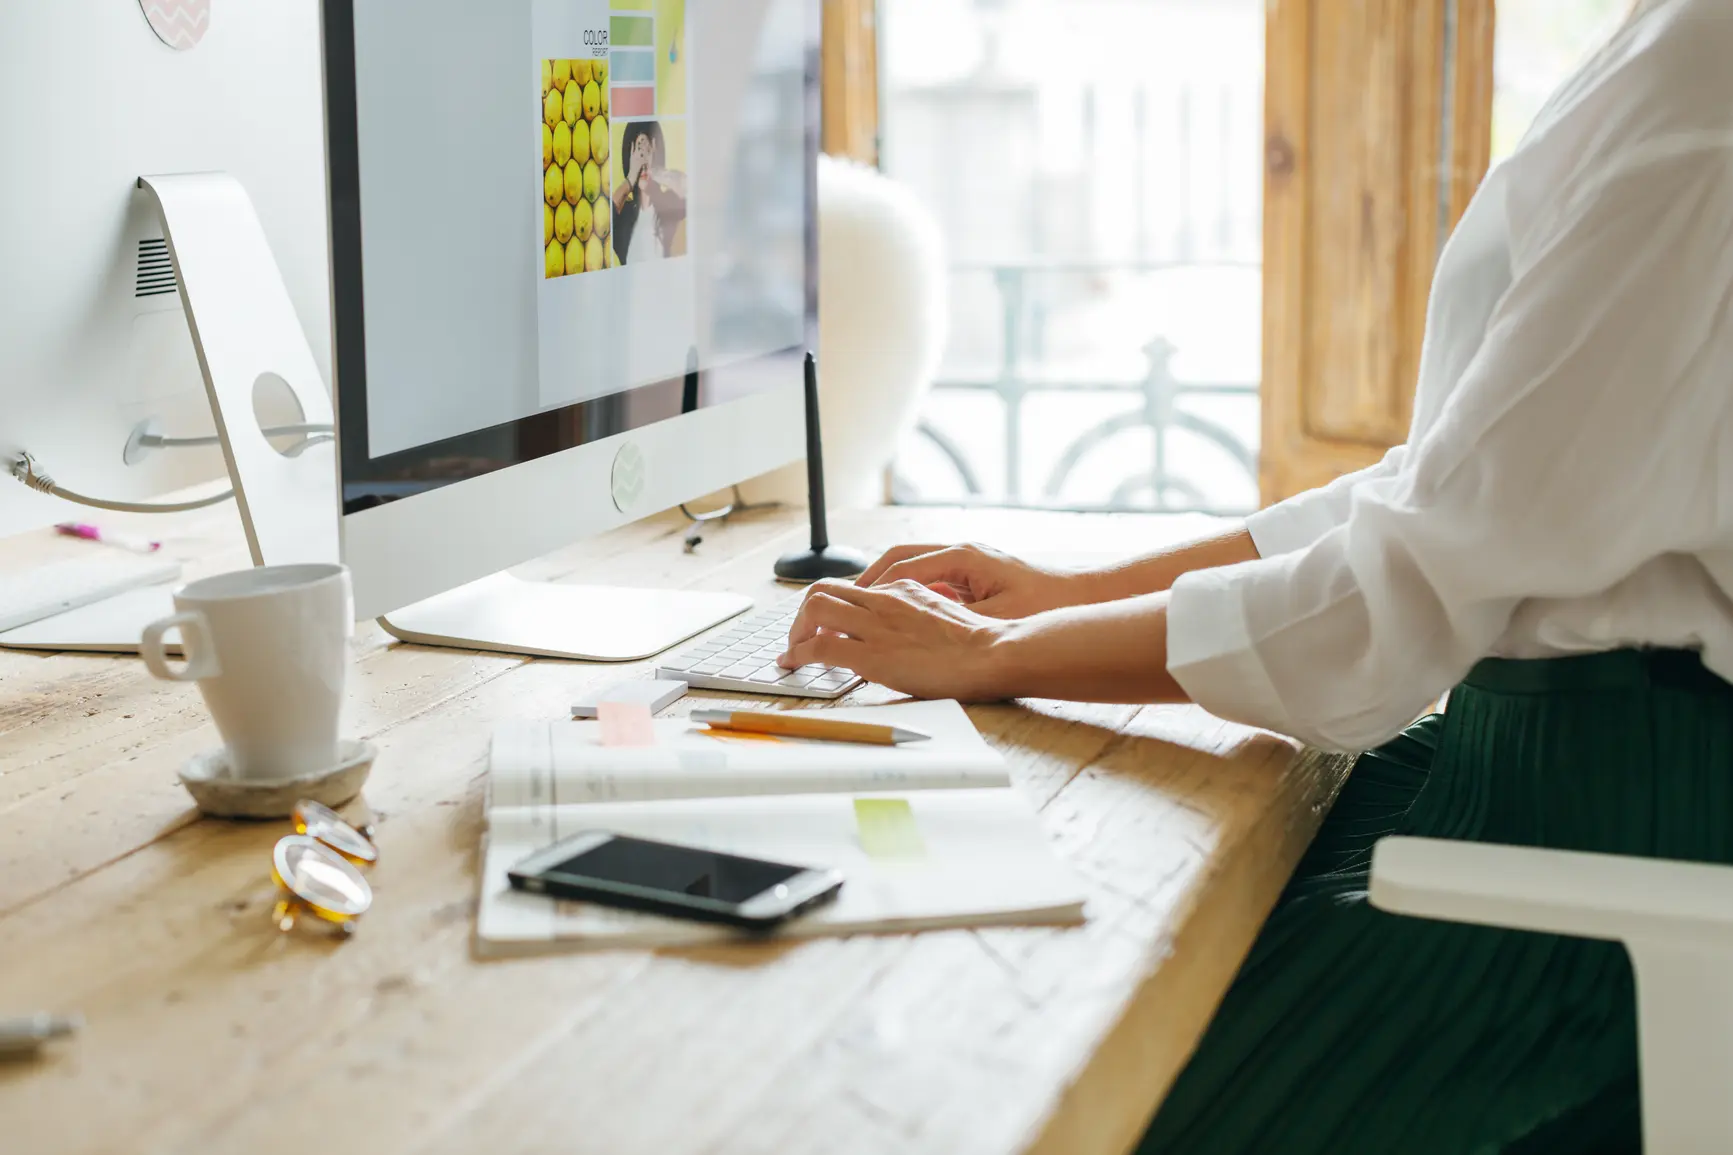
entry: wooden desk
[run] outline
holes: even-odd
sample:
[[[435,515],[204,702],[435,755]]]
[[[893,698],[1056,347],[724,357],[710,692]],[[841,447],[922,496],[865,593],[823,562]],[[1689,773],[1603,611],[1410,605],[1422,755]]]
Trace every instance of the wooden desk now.
[[[375,907],[351,942],[278,935],[269,924],[268,850],[288,825],[198,821],[175,777],[177,764],[217,742],[194,688],[152,681],[134,659],[0,651],[0,1015],[50,1007],[82,1011],[87,1029],[39,1063],[0,1065],[0,1147],[17,1152],[347,1152],[848,1153],[852,1152],[1118,1154],[1134,1142],[1199,1035],[1337,787],[1345,764],[1189,708],[1096,707],[1036,702],[971,710],[1091,892],[1084,928],[994,929],[674,953],[621,952],[481,963],[470,956],[487,737],[497,718],[562,716],[579,690],[637,670],[398,646],[370,625],[357,636],[347,731],[382,748],[364,799],[380,818]],[[801,539],[797,517],[745,516],[684,554],[681,522],[659,517],[526,568],[537,577],[744,590],[771,598],[770,559]],[[865,546],[969,536],[1021,551],[1124,552],[1196,532],[1173,519],[887,509],[836,518],[836,538]],[[171,543],[197,573],[245,561],[230,511],[182,522]],[[0,544],[0,569],[91,546],[35,534]],[[892,697],[869,687],[855,702]]]

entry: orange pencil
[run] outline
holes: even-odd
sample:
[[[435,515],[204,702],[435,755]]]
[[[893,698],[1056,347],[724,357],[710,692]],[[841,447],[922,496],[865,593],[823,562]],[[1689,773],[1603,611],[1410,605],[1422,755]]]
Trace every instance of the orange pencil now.
[[[694,710],[690,716],[693,721],[708,724],[712,729],[829,741],[892,746],[907,742],[930,740],[930,735],[916,731],[890,726],[828,719],[812,712],[759,712],[708,710]]]

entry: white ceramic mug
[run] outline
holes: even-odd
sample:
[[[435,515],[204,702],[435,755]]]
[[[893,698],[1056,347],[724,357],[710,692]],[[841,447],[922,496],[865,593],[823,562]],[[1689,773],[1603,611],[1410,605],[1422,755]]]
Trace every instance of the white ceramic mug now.
[[[332,767],[338,759],[340,718],[353,624],[353,604],[349,571],[336,563],[257,567],[191,582],[173,593],[177,613],[146,627],[139,646],[146,666],[155,677],[171,681],[196,681],[226,745],[234,778],[271,781]],[[166,632],[179,629],[186,661],[179,667],[169,665],[163,642]]]

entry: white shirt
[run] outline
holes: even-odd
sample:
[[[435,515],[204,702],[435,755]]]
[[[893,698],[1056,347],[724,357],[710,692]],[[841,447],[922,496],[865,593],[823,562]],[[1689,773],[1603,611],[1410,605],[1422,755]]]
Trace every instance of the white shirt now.
[[[1636,646],[1699,648],[1709,669],[1733,681],[1733,109],[1733,0],[1659,0],[1647,7],[1554,96],[1514,156],[1491,172],[1442,254],[1434,282],[1409,440],[1376,466],[1262,511],[1247,524],[1262,561],[1189,575],[1175,585],[1169,611],[1168,668],[1192,698],[1217,715],[1277,730],[1327,748],[1358,751],[1388,740],[1487,655],[1534,658]]]
[[[659,231],[659,217],[650,198],[644,195],[641,188],[636,192],[639,202],[639,208],[628,247],[628,261],[641,262],[654,259],[662,259],[665,255]]]

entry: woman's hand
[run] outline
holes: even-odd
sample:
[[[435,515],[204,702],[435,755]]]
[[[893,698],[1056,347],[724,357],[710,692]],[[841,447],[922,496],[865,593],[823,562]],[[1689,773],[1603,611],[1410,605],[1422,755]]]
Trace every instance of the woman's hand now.
[[[1094,600],[1084,587],[1084,576],[1042,568],[985,546],[971,545],[907,545],[890,549],[862,574],[856,584],[867,588],[912,581],[955,599],[977,614],[1000,619],[1016,619],[1057,608]]]
[[[809,591],[791,629],[788,650],[779,663],[788,670],[811,664],[840,666],[891,689],[917,697],[933,699],[993,700],[1003,696],[998,687],[998,650],[1007,624],[983,615],[917,581],[900,581],[870,589],[841,581],[818,582]]]

